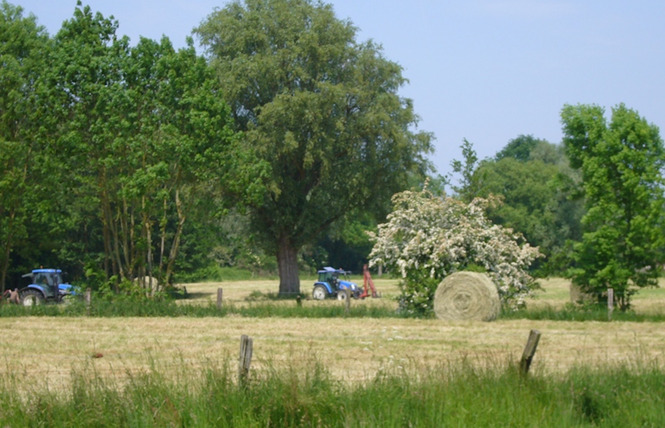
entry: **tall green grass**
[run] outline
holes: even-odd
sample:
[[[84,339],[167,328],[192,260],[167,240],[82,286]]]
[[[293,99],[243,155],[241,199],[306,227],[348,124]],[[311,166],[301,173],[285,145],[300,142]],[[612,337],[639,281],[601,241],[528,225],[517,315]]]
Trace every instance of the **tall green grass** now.
[[[230,315],[237,315],[249,317],[319,318],[355,318],[362,317],[385,318],[393,318],[402,316],[389,307],[351,305],[348,311],[343,303],[331,303],[297,305],[296,301],[277,304],[273,302],[251,302],[246,305],[238,306],[231,304],[224,304],[221,309],[217,308],[216,304],[211,302],[205,305],[197,305],[179,304],[170,299],[135,299],[121,298],[112,300],[102,299],[93,300],[90,306],[86,306],[83,302],[76,302],[64,305],[57,305],[51,304],[32,307],[27,307],[11,305],[4,305],[0,307],[0,317],[41,316],[56,316],[130,317],[222,317]]]
[[[625,367],[595,368],[581,367],[564,374],[538,374],[527,377],[520,376],[516,369],[478,368],[471,366],[445,366],[413,372],[383,374],[364,383],[351,384],[335,381],[320,364],[312,364],[308,370],[270,369],[252,373],[249,384],[238,386],[229,367],[213,368],[197,372],[180,371],[174,374],[155,369],[143,374],[133,375],[123,382],[101,378],[90,368],[72,374],[71,388],[59,392],[33,388],[24,394],[16,394],[17,379],[8,378],[0,379],[0,424],[4,426],[95,427],[116,426],[164,427],[168,426],[199,427],[441,427],[449,426],[472,427],[563,427],[592,426],[625,427],[661,426],[665,418],[665,375],[662,370],[648,365]]]
[[[546,307],[534,309],[527,309],[510,312],[506,311],[500,315],[500,319],[519,319],[540,320],[563,321],[598,321],[602,322],[613,321],[642,322],[661,322],[665,321],[665,313],[640,313],[630,310],[623,312],[619,310],[614,310],[610,316],[606,307],[595,305],[585,306],[568,304],[561,308]]]
[[[68,304],[51,304],[32,307],[25,307],[5,304],[0,306],[0,317],[41,316],[148,317],[221,317],[229,315],[237,315],[249,317],[320,318],[351,318],[365,317],[380,318],[407,318],[416,316],[387,306],[364,305],[352,303],[347,311],[345,303],[329,301],[325,302],[311,301],[299,306],[294,298],[288,301],[263,295],[249,297],[244,305],[224,304],[220,310],[213,301],[203,305],[179,302],[169,297],[154,299],[121,296],[94,299],[89,307],[81,299]],[[615,310],[610,317],[606,308],[595,306],[583,306],[567,305],[562,308],[547,307],[514,311],[504,311],[499,318],[504,320],[517,319],[562,321],[665,322],[665,313],[637,313],[633,311],[624,312]],[[432,313],[419,316],[423,318],[434,317]]]

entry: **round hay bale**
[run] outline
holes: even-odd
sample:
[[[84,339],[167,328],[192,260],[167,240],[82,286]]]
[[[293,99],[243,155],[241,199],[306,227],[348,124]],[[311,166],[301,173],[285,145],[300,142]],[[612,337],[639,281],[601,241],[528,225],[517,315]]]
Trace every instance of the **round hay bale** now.
[[[434,298],[434,311],[439,319],[448,320],[473,320],[490,321],[495,319],[499,314],[501,305],[496,287],[486,274],[472,272],[458,272],[448,276],[438,285]]]
[[[571,303],[577,304],[581,304],[590,303],[594,302],[596,300],[592,294],[586,293],[582,290],[580,286],[570,283],[570,299]]]
[[[133,279],[133,284],[139,286],[153,294],[160,289],[160,285],[158,282],[157,278],[150,276],[145,276],[141,277],[137,277]]]

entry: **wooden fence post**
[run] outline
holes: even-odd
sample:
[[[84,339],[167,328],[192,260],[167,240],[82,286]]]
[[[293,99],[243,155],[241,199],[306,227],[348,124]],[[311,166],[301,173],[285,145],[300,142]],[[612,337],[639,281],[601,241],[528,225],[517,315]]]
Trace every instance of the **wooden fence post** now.
[[[217,291],[217,309],[221,311],[223,299],[223,290],[222,288],[218,288]]]
[[[521,373],[526,375],[528,372],[535,353],[536,351],[541,334],[538,330],[531,330],[529,336],[528,340],[523,353],[520,363],[520,369]]]
[[[88,288],[85,290],[84,299],[86,307],[86,312],[88,316],[90,314],[91,300],[91,288]]]
[[[612,315],[614,308],[614,292],[613,288],[608,288],[607,293],[608,316],[608,321],[611,321]]]
[[[241,338],[239,359],[238,374],[239,384],[245,386],[248,380],[251,361],[253,349],[253,340],[246,335],[242,335]]]
[[[347,289],[343,291],[346,295],[345,304],[345,313],[348,315],[350,311],[351,297],[351,293],[349,289]]]
[[[297,307],[302,307],[302,297],[299,293],[296,298]]]

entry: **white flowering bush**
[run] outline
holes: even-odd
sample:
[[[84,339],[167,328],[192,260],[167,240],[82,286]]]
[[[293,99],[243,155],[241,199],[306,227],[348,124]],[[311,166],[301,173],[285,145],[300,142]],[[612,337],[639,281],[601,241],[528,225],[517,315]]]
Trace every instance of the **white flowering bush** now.
[[[527,270],[534,259],[540,256],[539,250],[525,242],[522,236],[507,228],[491,223],[486,214],[487,207],[500,202],[495,198],[477,198],[468,204],[450,197],[445,198],[435,197],[426,189],[418,192],[407,191],[393,195],[393,212],[389,214],[386,223],[379,225],[377,234],[369,233],[374,245],[370,255],[370,266],[381,265],[402,276],[400,303],[402,309],[414,314],[424,314],[432,311],[434,293],[439,282],[449,274],[462,270],[479,270],[487,273],[496,285],[503,307],[515,308],[522,304],[524,299],[537,285]]]

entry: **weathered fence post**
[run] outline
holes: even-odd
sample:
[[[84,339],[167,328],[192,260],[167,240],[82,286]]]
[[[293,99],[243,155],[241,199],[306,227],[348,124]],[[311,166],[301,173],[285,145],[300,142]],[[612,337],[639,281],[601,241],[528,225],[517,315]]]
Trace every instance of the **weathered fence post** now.
[[[299,293],[296,298],[297,307],[302,307],[302,297]]]
[[[613,288],[608,288],[607,293],[608,316],[608,321],[611,321],[612,315],[614,308],[614,292]]]
[[[84,298],[86,308],[86,312],[88,316],[90,314],[91,302],[91,288],[87,288],[85,291]]]
[[[520,363],[520,369],[521,373],[526,375],[528,372],[535,353],[536,351],[541,334],[538,330],[531,330],[529,337],[522,356]]]
[[[345,302],[345,311],[346,315],[348,315],[350,311],[351,297],[351,293],[349,289],[347,289],[343,291],[346,295]]]
[[[223,290],[222,288],[218,288],[217,291],[217,309],[221,311],[223,299]]]
[[[245,386],[248,380],[251,361],[253,349],[253,340],[246,335],[242,335],[241,338],[239,359],[238,374],[239,384]]]

